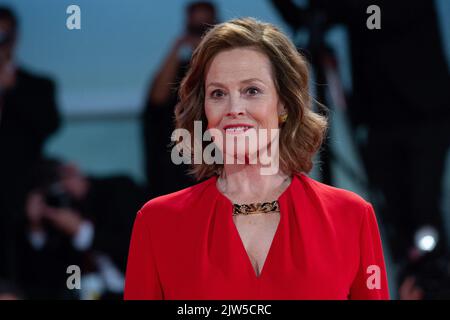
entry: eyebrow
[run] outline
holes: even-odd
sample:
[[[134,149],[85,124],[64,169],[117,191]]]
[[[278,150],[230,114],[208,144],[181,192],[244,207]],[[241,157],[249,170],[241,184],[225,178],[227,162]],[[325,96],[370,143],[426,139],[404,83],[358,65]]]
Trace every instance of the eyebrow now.
[[[239,82],[243,84],[254,82],[259,82],[265,85],[264,81],[260,80],[262,79],[254,78],[248,78],[250,79],[246,79]],[[207,87],[211,86],[224,87],[225,87],[222,83],[216,82],[212,82],[208,84]]]

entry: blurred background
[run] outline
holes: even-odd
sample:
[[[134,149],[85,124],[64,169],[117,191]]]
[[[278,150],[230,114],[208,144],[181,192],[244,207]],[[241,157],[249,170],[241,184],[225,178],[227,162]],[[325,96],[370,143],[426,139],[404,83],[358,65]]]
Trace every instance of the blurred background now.
[[[130,232],[136,211],[150,198],[189,186],[195,182],[185,174],[186,167],[172,165],[168,152],[177,84],[183,75],[192,50],[210,25],[236,17],[250,16],[277,25],[289,36],[308,59],[311,67],[311,94],[329,108],[330,133],[311,176],[323,182],[354,191],[374,204],[382,233],[392,297],[398,299],[427,299],[450,298],[450,272],[448,251],[450,222],[450,0],[397,1],[394,5],[386,1],[272,0],[194,2],[190,1],[98,0],[59,1],[0,0],[0,297],[26,299],[117,299],[121,297]],[[81,265],[83,290],[67,290],[68,265]],[[377,4],[381,11],[381,29],[369,29],[366,23],[371,14],[365,10],[372,4]],[[74,3],[80,10],[80,29],[69,29],[66,24],[77,11],[66,11]]]

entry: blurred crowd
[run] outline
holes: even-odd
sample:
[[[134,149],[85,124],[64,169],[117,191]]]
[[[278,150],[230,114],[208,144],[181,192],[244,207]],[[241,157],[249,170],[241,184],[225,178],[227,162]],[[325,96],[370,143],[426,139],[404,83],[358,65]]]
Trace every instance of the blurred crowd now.
[[[208,28],[219,22],[217,10],[212,2],[201,1],[188,4],[185,13],[185,28],[173,44],[150,84],[141,116],[146,183],[142,185],[123,175],[97,177],[85,174],[69,159],[50,158],[43,152],[45,142],[61,128],[61,115],[55,100],[55,85],[52,80],[29,72],[16,64],[15,55],[19,24],[14,11],[0,6],[0,299],[108,299],[121,298],[130,235],[136,211],[149,199],[178,190],[196,183],[187,173],[188,167],[173,164],[170,157],[171,134],[174,128],[174,109],[177,102],[177,86],[187,69],[190,56]],[[339,102],[318,89],[318,100],[331,108],[345,104],[353,138],[362,127],[367,131],[366,139],[354,139],[353,143],[358,151],[365,170],[366,185],[377,212],[384,235],[384,242],[393,262],[399,266],[396,288],[400,299],[426,299],[450,297],[450,281],[447,237],[441,205],[445,165],[450,143],[450,75],[444,53],[434,1],[311,0],[304,7],[291,0],[271,0],[272,9],[292,28],[293,33],[306,32],[310,35],[308,43],[298,45],[309,60],[317,83],[326,83],[342,91],[342,86],[328,83],[330,71],[339,76],[339,65],[328,63],[335,60],[334,52],[325,42],[325,35],[335,25],[344,25],[348,32],[352,79],[352,92],[342,92],[343,99]],[[372,31],[366,27],[366,7],[376,3],[382,10],[382,29]],[[84,291],[67,290],[67,267],[71,265],[81,266]],[[321,155],[325,167],[337,159],[326,145]],[[334,184],[333,172],[330,168],[323,181]]]
[[[7,298],[66,299],[120,297],[123,290],[123,276],[125,269],[130,235],[135,214],[147,198],[145,188],[126,176],[95,177],[84,174],[75,163],[62,159],[48,158],[43,151],[46,140],[61,128],[61,116],[55,101],[55,84],[49,79],[35,75],[15,64],[15,49],[19,25],[15,15],[9,8],[0,8],[0,225],[0,297]],[[83,296],[76,290],[68,290],[66,282],[68,275],[67,268],[72,265],[79,266],[85,275],[83,284],[88,290],[83,290]]]

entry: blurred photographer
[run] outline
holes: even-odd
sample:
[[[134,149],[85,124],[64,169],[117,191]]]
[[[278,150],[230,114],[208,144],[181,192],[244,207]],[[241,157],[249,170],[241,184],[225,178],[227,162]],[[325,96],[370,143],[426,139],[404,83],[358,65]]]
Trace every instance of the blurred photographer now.
[[[355,141],[365,168],[371,193],[381,195],[376,204],[379,210],[393,262],[399,265],[404,275],[400,276],[400,297],[404,299],[449,297],[450,269],[443,261],[448,261],[449,248],[447,244],[448,232],[444,226],[444,213],[441,206],[443,196],[443,180],[450,143],[450,74],[444,52],[435,1],[421,0],[410,1],[404,0],[391,1],[387,0],[309,0],[307,6],[298,6],[294,0],[270,0],[282,16],[295,30],[307,26],[314,30],[318,29],[324,33],[336,25],[345,26],[348,34],[351,65],[352,85],[347,112],[348,117],[355,133],[361,128],[366,128],[367,138]],[[424,239],[434,243],[433,254],[417,254],[421,249],[414,239],[423,226],[432,227],[436,236],[427,235]],[[372,5],[377,5],[381,12],[381,29],[370,29],[365,25],[369,16],[367,9]]]
[[[104,178],[96,178],[83,175],[75,164],[50,159],[41,161],[35,170],[33,190],[28,194],[26,204],[27,225],[26,236],[29,241],[29,245],[23,257],[24,265],[22,272],[24,286],[29,292],[30,298],[73,299],[86,297],[85,293],[67,289],[66,282],[68,275],[66,271],[69,265],[79,265],[83,276],[94,272],[102,285],[98,291],[99,295],[104,293],[120,295],[128,250],[128,244],[135,211],[143,204],[145,195],[141,187],[125,176],[119,176]]]
[[[148,96],[142,117],[143,123],[144,151],[144,160],[150,197],[154,197],[176,191],[192,185],[196,182],[185,172],[190,168],[185,165],[176,165],[172,163],[169,145],[171,141],[171,136],[174,129],[174,109],[178,101],[176,88],[184,75],[192,53],[199,43],[203,34],[217,22],[216,7],[209,1],[196,1],[188,4],[186,10],[185,27],[180,36],[175,40],[171,49],[157,73],[148,91]]]
[[[17,18],[9,8],[0,6],[0,155],[0,262],[0,277],[14,281],[16,276],[17,253],[20,239],[16,238],[17,231],[22,228],[25,197],[29,187],[30,169],[42,155],[45,142],[60,126],[60,117],[55,99],[55,87],[53,82],[49,79],[34,75],[18,66],[15,57],[15,51],[18,35],[19,24]]]

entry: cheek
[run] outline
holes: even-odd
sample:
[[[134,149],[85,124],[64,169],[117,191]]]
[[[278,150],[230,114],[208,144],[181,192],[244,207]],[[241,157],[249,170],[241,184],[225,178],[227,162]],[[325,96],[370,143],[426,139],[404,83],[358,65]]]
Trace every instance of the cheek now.
[[[278,128],[278,117],[277,104],[272,101],[266,101],[266,102],[255,105],[252,109],[251,115],[256,121],[260,123],[262,127],[267,128]]]
[[[224,115],[222,110],[221,109],[208,104],[209,103],[205,103],[205,113],[208,123],[208,128],[210,128],[217,127],[220,123]]]

